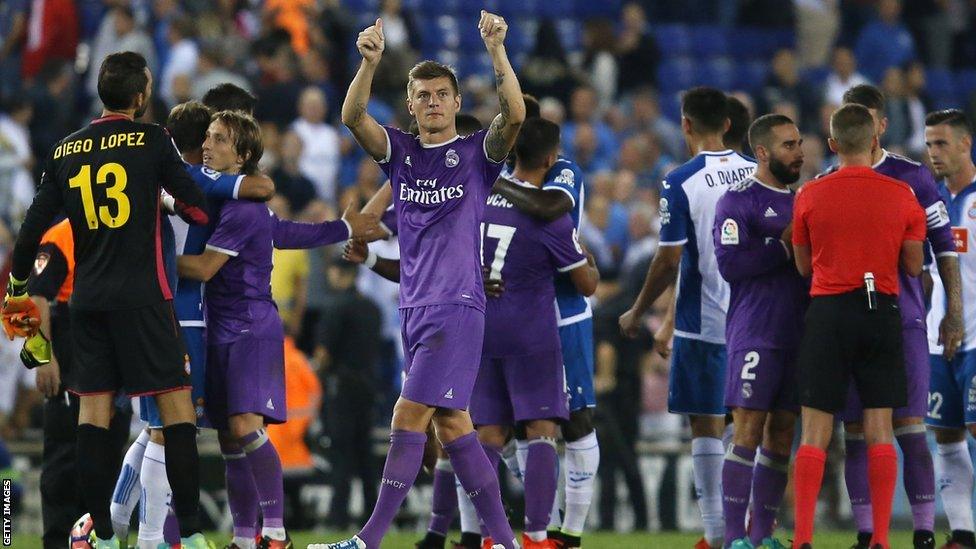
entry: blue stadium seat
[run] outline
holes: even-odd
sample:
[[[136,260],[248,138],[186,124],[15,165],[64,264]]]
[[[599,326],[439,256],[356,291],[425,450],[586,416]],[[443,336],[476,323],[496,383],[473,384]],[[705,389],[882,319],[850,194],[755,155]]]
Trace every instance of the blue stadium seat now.
[[[659,66],[657,70],[657,79],[662,95],[681,91],[692,86],[696,78],[695,64],[688,58],[675,58],[663,61]]]
[[[731,30],[729,34],[729,49],[731,54],[738,59],[743,60],[749,60],[764,57],[768,48],[768,43],[764,30],[748,27],[740,27]]]
[[[622,5],[622,0],[577,0],[575,14],[579,18],[583,19],[590,18],[603,18],[618,19]]]
[[[959,108],[963,106],[956,95],[952,94],[953,95],[939,96],[931,97],[931,103],[934,110],[938,110],[955,108]]]
[[[955,75],[956,89],[959,96],[967,101],[976,91],[976,69],[965,69],[958,71]]]
[[[468,0],[460,0],[458,8],[458,13],[461,15],[476,16],[480,17],[480,12],[482,9],[492,13],[500,13],[500,0],[481,0],[476,2]]]
[[[424,50],[447,48],[455,48],[459,47],[460,41],[460,31],[457,19],[451,16],[445,15],[441,15],[426,20],[420,25],[422,37],[422,46]]]
[[[479,75],[489,79],[493,73],[493,67],[490,58],[486,51],[481,53],[467,54],[460,55],[457,65],[458,76],[463,79],[473,75]]]
[[[768,63],[760,61],[737,62],[735,69],[736,78],[733,84],[735,89],[747,91],[751,93],[755,93],[762,89],[765,83],[769,69]]]
[[[536,13],[537,17],[554,19],[553,18],[570,16],[575,12],[576,4],[575,0],[545,0],[537,4]],[[581,0],[585,2],[586,0]]]
[[[498,0],[498,7],[500,14],[507,18],[520,17],[534,17],[536,10],[537,4],[536,0]],[[472,4],[479,4],[476,2],[469,2]]]
[[[801,71],[800,77],[803,82],[811,86],[818,87],[823,87],[827,78],[831,72],[831,68],[827,66],[822,66],[818,67],[807,67]]]
[[[663,57],[679,57],[689,55],[692,49],[692,36],[689,27],[685,25],[675,24],[661,25],[654,28],[655,39]]]
[[[680,123],[681,117],[680,101],[681,97],[681,91],[668,93],[662,93],[659,98],[659,104],[660,110],[663,116],[676,123]]]
[[[421,0],[421,8],[424,13],[441,15],[446,14],[456,14],[460,8],[460,6],[464,0]]]
[[[362,12],[367,12],[373,14],[378,13],[379,0],[345,0],[343,3],[343,7],[348,11],[353,13]]]
[[[722,27],[707,25],[693,27],[691,32],[692,48],[694,55],[701,57],[712,57],[725,56],[729,54],[728,31]]]
[[[478,17],[458,17],[457,22],[460,39],[460,48],[464,51],[472,51],[483,49],[484,45],[478,26]]]
[[[931,97],[953,97],[956,93],[955,81],[951,72],[945,69],[941,69],[931,68],[926,71],[926,86],[925,91]]]
[[[698,63],[697,67],[696,84],[714,87],[726,91],[732,91],[735,80],[735,73],[734,66],[730,59],[725,57],[716,57],[703,62]]]

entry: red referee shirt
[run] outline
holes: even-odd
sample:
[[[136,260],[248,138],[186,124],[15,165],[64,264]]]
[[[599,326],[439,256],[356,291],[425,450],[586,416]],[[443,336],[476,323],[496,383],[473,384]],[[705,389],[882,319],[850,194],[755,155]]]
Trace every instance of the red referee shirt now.
[[[813,273],[811,296],[847,293],[863,287],[865,271],[874,273],[878,293],[897,295],[899,290],[898,273],[901,245],[905,240],[924,241],[926,236],[926,217],[910,187],[901,181],[880,174],[867,167],[846,167],[819,179],[806,183],[798,193],[794,209],[793,245],[811,247]]]

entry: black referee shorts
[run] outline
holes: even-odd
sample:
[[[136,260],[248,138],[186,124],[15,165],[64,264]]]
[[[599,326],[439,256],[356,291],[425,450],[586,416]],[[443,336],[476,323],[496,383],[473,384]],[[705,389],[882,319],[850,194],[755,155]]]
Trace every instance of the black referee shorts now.
[[[801,405],[835,414],[845,408],[848,388],[852,377],[864,408],[896,408],[906,405],[907,385],[904,363],[901,317],[896,296],[878,294],[878,306],[876,310],[868,310],[864,290],[859,290],[851,293],[813,298],[806,314],[806,325],[798,356],[798,377],[799,401]]]
[[[105,311],[90,311],[71,309],[73,359],[77,375],[72,391],[82,395],[124,390],[131,396],[152,395],[191,386],[188,359],[178,328],[171,302],[163,302],[135,309]]]

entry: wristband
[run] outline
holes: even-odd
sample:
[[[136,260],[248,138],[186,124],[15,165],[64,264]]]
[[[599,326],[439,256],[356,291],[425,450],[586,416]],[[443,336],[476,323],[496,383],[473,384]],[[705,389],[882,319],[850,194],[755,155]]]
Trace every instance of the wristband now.
[[[378,259],[378,257],[375,252],[369,248],[367,257],[364,262],[364,264],[367,268],[372,269],[375,265]]]
[[[27,292],[27,280],[21,281],[16,279],[11,272],[9,279],[6,292],[8,297],[15,298],[26,296]]]

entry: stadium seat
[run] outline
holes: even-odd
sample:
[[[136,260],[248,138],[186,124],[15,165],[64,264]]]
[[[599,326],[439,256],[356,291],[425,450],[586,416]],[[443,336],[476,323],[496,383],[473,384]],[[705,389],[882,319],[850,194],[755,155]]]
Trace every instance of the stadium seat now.
[[[488,78],[493,72],[493,66],[490,58],[486,52],[479,52],[459,55],[456,67],[459,77],[463,79],[473,75],[479,75]]]
[[[345,0],[343,7],[347,11],[352,13],[363,12],[374,14],[379,11],[379,0]]]
[[[730,31],[729,36],[729,49],[731,54],[736,58],[740,60],[750,60],[764,57],[768,49],[768,42],[765,34],[763,30],[749,27],[740,27]]]
[[[692,50],[692,39],[691,32],[688,26],[677,24],[655,26],[654,32],[657,43],[663,57],[680,57],[689,55]]]
[[[508,17],[500,11],[500,0],[482,0],[475,2],[463,0],[459,2],[457,14],[462,15],[480,17],[480,11],[485,10],[489,12],[499,14],[504,17]]]
[[[460,43],[460,48],[464,51],[472,52],[484,48],[484,43],[478,27],[479,17],[457,17],[457,24],[459,29]]]
[[[955,77],[956,88],[958,96],[967,101],[976,91],[976,69],[965,69],[956,72]]]
[[[577,0],[576,3],[575,15],[581,19],[594,18],[604,18],[617,19],[620,13],[623,2],[620,0]]]
[[[657,79],[662,94],[674,93],[688,88],[692,86],[696,78],[695,64],[689,58],[678,58],[674,59],[668,59],[660,64],[657,71]]]
[[[420,25],[422,36],[422,47],[425,51],[436,50],[443,48],[458,48],[460,43],[460,32],[457,19],[451,16],[444,15],[427,19]]]
[[[463,0],[421,0],[421,8],[424,13],[435,14],[456,14],[459,10]]]
[[[737,63],[735,67],[735,80],[732,86],[737,90],[741,90],[753,93],[760,91],[764,85],[768,74],[769,68],[767,63],[762,61],[747,61]]]
[[[717,57],[708,60],[702,63],[698,63],[695,84],[714,87],[726,91],[732,91],[735,83],[735,75],[734,66],[731,60],[726,57]]]
[[[817,87],[823,87],[827,78],[831,72],[831,68],[827,66],[823,66],[819,67],[807,67],[801,71],[800,77],[803,82],[809,85]]]
[[[660,110],[663,116],[676,123],[680,123],[681,117],[680,102],[681,96],[680,92],[672,92],[674,93],[660,94],[659,101]]]
[[[556,21],[556,25],[564,51],[570,52],[578,50],[582,48],[582,28],[581,24],[578,20],[570,18],[561,18]]]
[[[563,17],[575,13],[576,4],[576,0],[545,0],[537,4],[536,13],[537,17],[542,18],[551,18]],[[581,0],[585,2],[586,0]]]
[[[703,25],[693,27],[691,33],[692,47],[692,51],[695,56],[704,57],[712,57],[725,56],[729,54],[728,31],[720,26]]]
[[[507,18],[520,17],[524,17],[528,16],[534,18],[537,4],[536,0],[498,0],[498,7],[500,14]],[[479,4],[476,2],[471,2],[471,4]]]
[[[940,69],[932,68],[926,70],[926,84],[925,91],[931,97],[953,97],[956,93],[956,89],[955,80],[951,72],[945,69]]]

